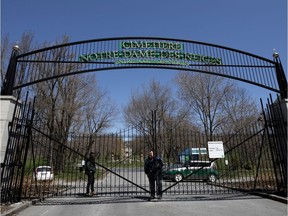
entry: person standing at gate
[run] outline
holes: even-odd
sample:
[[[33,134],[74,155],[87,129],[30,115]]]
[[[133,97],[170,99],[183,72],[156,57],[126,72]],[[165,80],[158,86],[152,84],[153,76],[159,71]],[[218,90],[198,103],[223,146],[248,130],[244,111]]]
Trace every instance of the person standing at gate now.
[[[92,152],[91,152],[89,157],[85,162],[85,173],[88,177],[88,180],[86,190],[86,195],[95,195],[94,188],[95,174],[96,170],[95,159],[95,154]],[[89,193],[90,191],[91,188],[91,194]]]
[[[162,171],[163,163],[160,157],[158,157],[154,156],[154,152],[152,151],[150,151],[148,156],[145,160],[144,165],[144,169],[146,175],[147,175],[149,182],[150,194],[150,200],[153,199],[155,199],[155,181],[156,183],[157,198],[161,199],[162,197],[162,184],[161,180],[162,176]]]

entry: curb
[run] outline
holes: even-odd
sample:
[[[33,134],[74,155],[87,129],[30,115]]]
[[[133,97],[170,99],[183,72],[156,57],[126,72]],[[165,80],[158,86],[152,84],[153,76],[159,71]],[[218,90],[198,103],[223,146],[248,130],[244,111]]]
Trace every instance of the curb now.
[[[254,195],[269,199],[280,202],[286,204],[288,204],[288,199],[287,197],[283,197],[271,194],[259,193],[253,193]]]
[[[14,203],[12,208],[7,211],[2,213],[1,216],[12,216],[18,213],[31,205],[32,205],[32,202],[28,201],[24,201],[26,202],[22,202]]]

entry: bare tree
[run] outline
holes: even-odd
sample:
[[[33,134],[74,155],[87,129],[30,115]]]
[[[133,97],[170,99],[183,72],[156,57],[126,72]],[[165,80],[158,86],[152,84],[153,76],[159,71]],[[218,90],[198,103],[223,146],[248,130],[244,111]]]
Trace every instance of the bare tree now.
[[[37,53],[34,58],[35,62],[32,64],[23,62],[18,65],[15,83],[19,84],[29,82],[31,74],[39,79],[44,78],[45,81],[33,85],[28,88],[34,92],[30,95],[36,96],[36,101],[35,105],[37,126],[42,129],[47,129],[50,137],[50,149],[48,159],[51,165],[60,164],[64,160],[66,155],[64,146],[67,142],[69,136],[71,132],[80,133],[90,133],[94,134],[99,133],[109,126],[115,114],[115,107],[109,98],[107,93],[99,88],[96,84],[96,79],[95,74],[82,74],[51,79],[47,81],[46,77],[61,75],[63,71],[67,72],[80,70],[82,66],[76,63],[62,63],[63,59],[70,61],[75,59],[75,53],[73,53],[66,47],[49,50],[49,52],[43,52]],[[9,36],[7,35],[1,40],[1,79],[4,80],[12,50],[12,46],[9,40]],[[28,52],[37,47],[33,40],[33,34],[30,32],[25,32],[17,43],[20,48],[20,54]],[[61,44],[69,43],[69,37],[64,35],[60,40],[56,40],[52,45]],[[49,47],[52,43],[44,42],[41,47]],[[49,58],[50,63],[43,62],[42,60]],[[61,167],[55,167],[55,171],[61,170]],[[84,147],[89,150],[89,143]],[[34,73],[28,73],[32,68]],[[31,65],[28,71],[27,64]]]
[[[127,123],[136,126],[145,139],[146,144],[145,146],[156,151],[159,150],[158,154],[170,154],[166,152],[171,150],[170,145],[174,145],[173,140],[167,141],[174,135],[170,132],[176,127],[179,126],[184,122],[187,117],[188,112],[181,105],[181,103],[175,100],[168,85],[162,85],[154,80],[152,80],[148,87],[143,87],[141,93],[137,92],[132,95],[129,104],[124,109],[124,117]],[[163,134],[166,133],[166,136]]]
[[[32,32],[24,32],[21,36],[20,40],[12,43],[10,41],[9,35],[4,35],[4,37],[2,37],[1,44],[1,83],[2,85],[6,75],[9,62],[13,47],[13,46],[17,45],[18,46],[20,50],[18,51],[21,53],[25,53],[32,50],[32,49],[36,47],[36,44],[33,43],[33,40],[34,36]],[[27,63],[22,63],[20,68],[19,66],[15,75],[15,83],[21,83],[25,81],[29,78],[29,73],[26,73],[26,71]]]
[[[95,74],[79,74],[77,75],[67,76],[51,79],[34,85],[35,94],[37,94],[36,107],[39,125],[48,129],[50,138],[56,139],[57,143],[51,142],[51,149],[49,159],[51,164],[53,162],[54,166],[63,164],[62,162],[65,158],[65,148],[62,144],[67,144],[69,134],[74,133],[84,133],[93,135],[108,127],[115,113],[113,104],[108,99],[107,93],[101,90],[96,84]],[[61,61],[64,57],[68,61],[74,58],[74,54],[69,52],[66,47],[53,50],[49,53],[51,61],[58,63],[44,64],[40,62],[38,65],[34,66],[34,70],[37,70],[37,76],[50,77],[60,75],[64,69],[67,72],[80,70],[81,65],[76,63],[62,64]],[[63,44],[69,41],[69,37],[65,36],[57,44]],[[85,143],[87,151],[90,151],[92,139],[91,142]],[[56,167],[56,171],[63,169],[60,167]],[[39,53],[38,58],[43,58]],[[54,144],[54,152],[51,150]],[[48,55],[46,53],[42,55]]]
[[[241,118],[243,122],[251,118],[251,113],[255,108],[254,104],[250,102],[245,92],[236,87],[236,84],[229,80],[222,77],[206,74],[193,74],[190,72],[182,72],[177,75],[176,79],[179,89],[178,93],[181,99],[190,107],[193,120],[198,126],[204,129],[207,140],[211,140],[214,134],[226,128],[225,125],[231,127],[235,130],[239,125],[239,119]],[[245,114],[244,107],[249,106],[245,109],[252,111]],[[242,106],[241,113],[238,112]],[[241,91],[243,95],[239,95]],[[231,122],[235,121],[232,125]]]
[[[234,94],[227,94],[223,104],[223,109],[227,115],[227,119],[226,123],[220,126],[223,133],[232,133],[239,130],[245,126],[255,121],[259,115],[259,111],[255,102],[250,96],[247,91],[247,90],[237,87],[239,86],[234,86],[233,93]]]
[[[4,35],[2,38],[1,43],[1,84],[3,83],[7,70],[8,65],[9,61],[9,58],[12,50],[12,46],[10,50],[9,48],[10,48],[9,36],[8,35]]]
[[[93,85],[91,84],[87,86],[87,90],[89,90],[86,95],[85,99],[86,103],[82,110],[82,115],[83,114],[81,127],[84,133],[89,135],[89,140],[85,148],[85,153],[87,156],[90,150],[91,152],[91,148],[94,141],[94,138],[100,134],[106,129],[110,127],[113,120],[117,116],[116,107],[111,100],[107,92],[99,88],[95,88],[96,86],[96,80],[94,80]],[[90,81],[91,83],[91,76]]]

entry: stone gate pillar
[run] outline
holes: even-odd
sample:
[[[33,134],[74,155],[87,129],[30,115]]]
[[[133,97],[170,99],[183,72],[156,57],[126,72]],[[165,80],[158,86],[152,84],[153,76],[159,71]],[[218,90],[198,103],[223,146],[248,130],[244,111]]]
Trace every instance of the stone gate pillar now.
[[[20,104],[14,96],[5,95],[1,95],[0,98],[0,139],[1,147],[0,162],[3,164],[6,151],[9,135],[9,122],[11,122],[12,121],[15,108],[15,104],[16,106],[17,102],[19,106]]]
[[[280,99],[279,101],[275,101],[271,106],[271,120],[273,123],[274,132],[275,138],[274,136],[276,146],[276,150],[278,154],[279,159],[278,157],[277,163],[282,167],[280,169],[282,173],[282,175],[284,179],[284,187],[287,188],[287,135],[287,121],[288,103],[288,99]]]

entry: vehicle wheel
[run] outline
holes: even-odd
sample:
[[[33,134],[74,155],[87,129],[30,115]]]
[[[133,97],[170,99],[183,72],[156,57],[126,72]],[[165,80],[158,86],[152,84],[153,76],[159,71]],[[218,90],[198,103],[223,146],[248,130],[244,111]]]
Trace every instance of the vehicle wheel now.
[[[212,175],[209,175],[208,180],[213,183],[215,183],[217,179],[217,178],[214,174],[210,174]]]
[[[177,173],[176,175],[175,173],[174,180],[174,181],[178,182],[182,180],[183,179],[183,175],[179,173]]]

